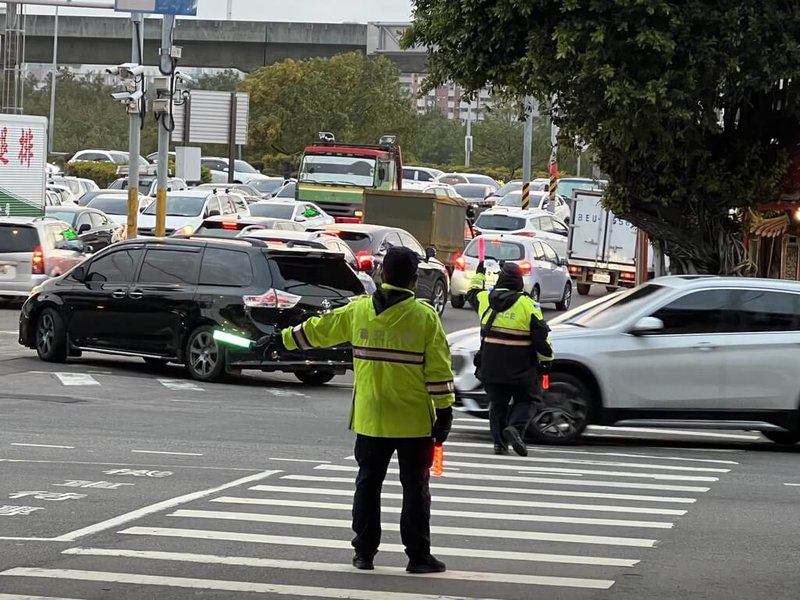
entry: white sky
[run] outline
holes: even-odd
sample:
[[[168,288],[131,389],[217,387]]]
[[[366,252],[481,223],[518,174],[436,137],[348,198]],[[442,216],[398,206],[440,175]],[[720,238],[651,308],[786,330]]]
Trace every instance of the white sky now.
[[[357,22],[364,23],[369,21],[406,22],[411,20],[411,0],[233,0],[233,20],[244,20],[306,22]],[[198,0],[198,17],[206,19],[225,19],[227,0]],[[60,14],[93,15],[113,16],[113,11],[88,9],[60,9]],[[30,5],[26,8],[28,13],[50,14],[54,13],[54,8]],[[106,4],[114,0],[101,0]]]

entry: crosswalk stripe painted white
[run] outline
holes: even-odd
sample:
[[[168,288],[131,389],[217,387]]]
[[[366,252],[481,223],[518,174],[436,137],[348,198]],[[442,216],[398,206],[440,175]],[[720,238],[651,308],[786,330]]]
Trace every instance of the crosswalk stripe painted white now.
[[[431,483],[434,490],[439,489],[466,491],[489,492],[507,494],[536,495],[546,496],[592,498],[610,500],[650,502],[677,504],[692,504],[696,502],[696,498],[629,494],[623,494],[561,490],[550,490],[530,488],[520,488],[489,486],[478,486],[458,484],[443,483],[438,480]],[[299,475],[284,475],[281,479],[296,481],[301,481],[321,483],[346,483],[352,485],[354,479],[343,477],[334,477]],[[383,485],[397,486],[401,485],[399,481],[386,480]],[[487,478],[479,477],[475,479],[485,480]]]
[[[35,578],[68,579],[86,581],[193,589],[208,591],[244,592],[279,595],[350,600],[478,600],[462,596],[447,596],[412,593],[334,588],[235,581],[122,573],[65,569],[21,568],[14,568],[0,574],[6,576]]]
[[[643,521],[538,515],[478,512],[458,510],[447,510],[434,508],[431,512],[433,516],[468,519],[494,520],[528,522],[559,523],[577,525],[590,525],[618,527],[670,529],[674,525],[669,522]],[[352,511],[352,504],[302,501],[295,499],[253,498],[231,497],[226,497],[213,498],[210,502],[264,506],[273,506],[329,510]],[[385,513],[400,514],[402,508],[382,506],[381,510]]]
[[[573,465],[598,466],[622,468],[632,468],[651,469],[671,471],[717,473],[729,473],[731,469],[723,468],[679,466],[675,465],[661,465],[649,463],[637,463],[593,460],[589,459],[529,457],[498,456],[494,455],[464,452],[457,452],[447,451],[447,458],[477,458],[490,461],[494,460],[513,461],[509,464],[518,463],[522,464],[529,463],[555,463]]]
[[[634,458],[705,463],[714,464],[737,465],[740,463],[736,461],[713,459],[706,459],[675,456],[666,456],[647,454],[624,453],[600,451],[576,450],[535,447],[529,446],[528,448],[529,452],[551,454],[572,454],[592,456],[603,456],[627,458]],[[491,446],[484,443],[452,441],[448,440],[445,446],[449,447],[478,448],[491,452]],[[688,449],[687,450],[695,451],[698,449]]]
[[[280,535],[257,534],[225,531],[173,528],[141,527],[132,527],[118,532],[122,534],[147,536],[229,541],[270,545],[289,546],[352,550],[351,542],[344,540],[337,540]],[[618,567],[632,567],[638,564],[640,560],[590,556],[570,555],[474,549],[455,547],[441,547],[437,545],[433,551],[438,556],[469,558],[476,558],[484,560],[504,560]],[[405,547],[399,544],[387,544],[381,543],[380,552],[405,554]]]
[[[95,379],[92,375],[80,373],[60,372],[56,372],[52,374],[65,386],[99,386],[100,382]]]
[[[526,483],[544,483],[562,485],[594,487],[603,487],[667,491],[675,491],[697,493],[704,493],[710,491],[708,487],[687,486],[666,484],[644,483],[574,479],[561,479],[527,476],[523,477],[517,476],[504,476],[492,474],[490,480],[495,481]],[[484,474],[473,474],[448,471],[446,466],[442,477],[448,479],[465,479],[486,481],[488,476]],[[359,468],[342,465],[320,465],[314,469],[343,472],[357,472]],[[398,469],[390,469],[386,472],[393,474],[399,474]]]
[[[70,548],[61,553],[70,555],[116,557],[226,565],[336,573],[353,573],[353,568],[346,564],[229,556],[151,551],[86,548]],[[427,574],[424,578],[487,583],[501,583],[595,589],[608,589],[614,584],[613,580],[542,576],[506,573],[459,571],[448,571],[444,573]],[[359,575],[409,577],[402,567],[376,567],[374,571],[362,571]]]
[[[652,539],[576,534],[567,534],[544,532],[504,530],[441,526],[434,525],[430,527],[433,534],[502,539],[530,540],[556,542],[621,546],[630,547],[654,547],[657,541]],[[167,515],[173,517],[201,519],[243,521],[303,526],[324,527],[349,529],[353,526],[350,520],[345,520],[305,517],[291,515],[238,512],[181,509]],[[400,524],[386,523],[381,526],[385,531],[400,531]]]
[[[758,435],[745,435],[737,434],[719,433],[708,431],[691,431],[676,429],[648,428],[601,426],[591,425],[586,435],[620,432],[633,433],[662,434],[667,435],[680,435],[692,437],[703,437],[727,439],[748,440],[756,440],[763,439]]]
[[[488,497],[465,497],[443,496],[437,494],[434,498],[435,504],[473,504],[483,506],[508,506],[518,508],[538,508],[562,510],[605,512],[656,515],[681,516],[688,514],[686,510],[649,508],[611,505],[579,504],[526,501],[517,499],[511,500]],[[275,493],[287,493],[305,495],[340,496],[353,497],[353,490],[346,489],[257,485],[248,489],[252,491]],[[403,494],[383,492],[382,499],[402,500]],[[212,502],[221,501],[214,498]],[[476,488],[477,491],[485,488]]]
[[[202,392],[205,390],[193,382],[185,380],[165,379],[157,379],[158,383],[171,390],[178,391],[183,391]]]

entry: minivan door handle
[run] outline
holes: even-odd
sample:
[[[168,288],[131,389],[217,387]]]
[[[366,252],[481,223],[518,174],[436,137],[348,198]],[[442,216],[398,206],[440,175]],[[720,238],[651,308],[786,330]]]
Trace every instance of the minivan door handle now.
[[[692,345],[692,349],[699,351],[706,352],[713,351],[717,347],[707,342],[702,342],[704,343],[699,343],[693,346]]]
[[[112,292],[111,296],[115,299],[121,299],[125,297],[126,293],[127,292],[123,289],[117,289]]]
[[[135,289],[136,290],[131,290],[128,294],[128,296],[132,299],[139,300],[137,299],[142,299],[143,295],[144,295],[142,291],[141,290]]]

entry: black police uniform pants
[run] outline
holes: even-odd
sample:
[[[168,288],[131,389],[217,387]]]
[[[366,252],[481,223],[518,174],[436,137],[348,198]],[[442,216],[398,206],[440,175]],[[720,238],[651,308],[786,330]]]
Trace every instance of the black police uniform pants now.
[[[433,440],[429,438],[381,438],[358,435],[355,444],[355,457],[359,466],[353,506],[353,528],[355,535],[352,544],[358,554],[371,558],[377,553],[381,536],[381,490],[391,458],[397,452],[403,495],[400,529],[407,556],[414,562],[423,562],[430,553],[430,509],[429,472],[433,457]]]
[[[484,387],[490,402],[489,414],[491,435],[495,444],[507,445],[502,436],[503,429],[512,425],[524,439],[526,429],[531,419],[533,407],[538,400],[538,391],[535,385],[514,385],[490,383],[486,383]],[[514,401],[513,405],[509,405],[512,397]]]

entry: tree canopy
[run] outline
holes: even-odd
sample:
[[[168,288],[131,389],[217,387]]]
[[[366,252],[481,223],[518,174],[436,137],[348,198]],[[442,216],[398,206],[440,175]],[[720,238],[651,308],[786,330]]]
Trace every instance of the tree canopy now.
[[[647,231],[671,257],[673,266],[688,271],[735,273],[742,268],[741,222],[731,216],[733,210],[771,199],[786,168],[787,153],[799,142],[797,90],[800,72],[800,4],[773,0],[571,0],[414,0],[415,21],[404,42],[429,48],[430,85],[452,80],[471,92],[490,84],[518,97],[530,94],[551,105],[563,139],[584,141],[611,182],[603,200],[611,210]]]

